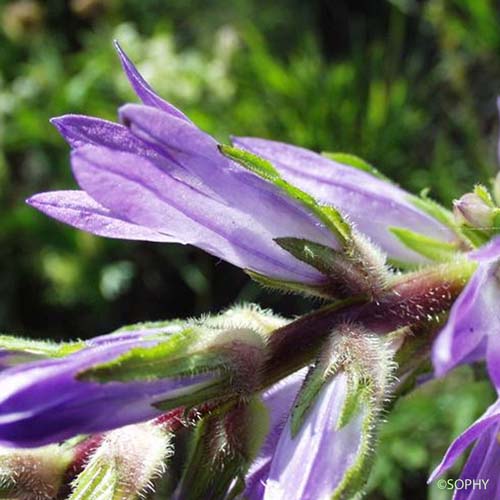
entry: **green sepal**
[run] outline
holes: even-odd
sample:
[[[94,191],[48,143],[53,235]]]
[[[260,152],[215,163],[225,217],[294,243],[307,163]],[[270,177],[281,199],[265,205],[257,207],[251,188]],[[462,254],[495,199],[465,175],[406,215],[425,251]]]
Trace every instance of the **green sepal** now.
[[[467,226],[463,224],[460,228],[460,231],[463,235],[470,243],[475,249],[485,244],[490,240],[491,236],[487,230],[484,230]]]
[[[165,463],[172,451],[170,444],[171,435],[152,423],[144,423],[120,428],[105,434],[103,440],[92,453],[81,473],[77,476],[72,485],[72,492],[67,500],[137,500],[152,490],[153,482],[165,472]]]
[[[103,383],[112,382],[151,381],[186,374],[192,374],[197,372],[201,369],[199,356],[195,353],[190,356],[186,356],[188,351],[198,340],[203,333],[199,328],[191,327],[175,333],[171,333],[166,339],[153,346],[133,348],[111,361],[95,365],[78,374],[78,379],[87,380]],[[214,362],[213,358],[209,354],[203,365],[205,369],[212,367]]]
[[[408,248],[429,259],[438,262],[444,262],[453,258],[458,251],[457,244],[446,242],[429,237],[420,233],[415,232],[408,229],[397,227],[391,227],[390,230],[398,239],[402,243]]]
[[[429,189],[425,189],[421,191],[420,196],[408,195],[408,199],[413,205],[426,213],[448,227],[457,233],[457,227],[452,212],[448,210],[436,201],[428,197]]]
[[[285,292],[295,293],[314,296],[324,298],[331,299],[331,295],[326,286],[314,285],[310,285],[298,282],[275,279],[248,269],[245,269],[245,273],[252,279],[264,287]]]
[[[492,208],[496,208],[496,206],[490,193],[486,187],[484,185],[480,184],[476,184],[474,187],[474,193],[487,205]]]
[[[289,237],[274,238],[274,240],[279,246],[291,254],[296,258],[310,265],[318,270],[326,276],[336,274],[337,269],[341,266],[343,267],[347,266],[352,267],[347,258],[341,253],[327,246],[304,239]]]
[[[57,343],[53,342],[22,338],[8,335],[0,335],[0,349],[8,351],[30,354],[30,355],[43,357],[56,358],[65,356],[77,351],[85,347],[85,342],[75,342]]]
[[[363,159],[355,155],[349,153],[339,152],[322,152],[321,155],[329,159],[348,166],[361,170],[370,174],[378,178],[387,182],[393,183],[394,182],[382,173],[376,168],[372,165]]]
[[[291,416],[291,429],[292,437],[295,437],[300,430],[312,407],[326,381],[324,372],[322,370],[312,368],[309,372],[296,398]]]
[[[371,396],[371,392],[366,386],[362,386],[357,393],[358,399],[347,406],[345,403],[343,413],[337,424],[337,428],[341,428],[346,425],[355,418],[362,417],[360,446],[357,453],[357,459],[346,472],[342,480],[333,493],[331,498],[332,500],[355,499],[362,498],[364,489],[369,476],[370,470],[373,464],[375,445],[378,438],[378,431],[381,409],[381,403],[377,404]]]
[[[117,497],[116,493],[118,488],[118,476],[111,462],[92,462],[92,460],[78,477],[75,483],[75,487],[72,493],[67,500],[102,500],[106,499],[113,500],[122,500],[122,497]]]
[[[243,491],[244,483],[244,478],[250,464],[257,455],[268,431],[269,423],[268,411],[258,397],[253,397],[247,402],[236,400],[230,401],[216,409],[210,414],[201,419],[191,437],[187,462],[178,490],[180,497],[184,500],[200,500],[224,498],[234,498]]]
[[[226,156],[262,178],[270,182],[282,191],[285,195],[299,203],[307,209],[321,221],[339,240],[343,244],[347,243],[350,239],[351,235],[351,227],[344,219],[338,210],[336,210],[333,206],[320,204],[312,196],[286,181],[281,177],[279,173],[270,162],[258,156],[248,152],[231,146],[223,145],[219,145],[219,150]]]

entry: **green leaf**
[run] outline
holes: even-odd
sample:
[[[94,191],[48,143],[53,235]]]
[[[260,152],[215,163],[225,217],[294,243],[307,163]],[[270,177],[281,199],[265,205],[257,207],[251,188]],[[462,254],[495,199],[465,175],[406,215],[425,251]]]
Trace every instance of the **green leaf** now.
[[[347,153],[339,152],[321,152],[322,156],[342,164],[361,170],[370,174],[378,178],[387,182],[393,183],[393,181],[387,177],[376,168],[358,156]]]
[[[458,249],[456,244],[441,241],[404,228],[395,227],[391,227],[390,230],[406,247],[436,262],[444,262],[450,260],[457,253]]]
[[[339,240],[343,244],[349,241],[351,234],[351,227],[344,219],[338,210],[336,210],[333,206],[320,204],[310,195],[284,180],[271,163],[266,160],[246,151],[231,146],[223,145],[219,145],[220,152],[257,175],[273,184],[287,196],[299,203],[319,219]]]

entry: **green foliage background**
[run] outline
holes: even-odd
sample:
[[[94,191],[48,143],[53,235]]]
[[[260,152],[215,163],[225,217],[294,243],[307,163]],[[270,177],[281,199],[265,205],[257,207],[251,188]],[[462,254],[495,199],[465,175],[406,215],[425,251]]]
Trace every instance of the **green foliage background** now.
[[[157,91],[182,109],[201,127],[227,143],[230,134],[258,136],[295,143],[312,149],[350,152],[365,158],[413,192],[430,186],[432,195],[446,203],[478,181],[488,182],[496,170],[497,115],[495,98],[500,89],[500,9],[494,0],[372,0],[361,1],[295,0],[169,0],[46,0],[4,1],[0,3],[0,263],[0,330],[37,337],[86,338],[132,322],[193,315],[222,309],[237,301],[252,300],[289,315],[301,313],[314,305],[302,299],[272,295],[249,281],[242,272],[193,248],[99,239],[60,225],[24,205],[24,199],[37,191],[75,187],[68,163],[68,149],[48,122],[49,117],[71,112],[115,119],[118,105],[135,99],[121,72],[111,41],[116,37]],[[481,413],[492,397],[491,389],[470,370],[461,370],[442,383],[432,382],[396,405],[383,430],[381,447],[370,483],[370,498],[450,498],[450,492],[426,491],[425,480],[432,465],[436,464],[450,439]]]

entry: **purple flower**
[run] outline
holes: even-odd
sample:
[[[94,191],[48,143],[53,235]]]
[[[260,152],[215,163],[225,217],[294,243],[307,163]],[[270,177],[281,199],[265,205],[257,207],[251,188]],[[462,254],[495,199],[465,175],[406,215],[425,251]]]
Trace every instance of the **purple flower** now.
[[[461,474],[460,479],[477,481],[488,481],[484,488],[468,488],[456,492],[453,500],[474,500],[499,498],[500,492],[500,476],[498,472],[500,468],[500,443],[499,439],[500,431],[500,400],[496,401],[480,418],[457,438],[451,444],[442,461],[429,477],[429,482],[433,481],[449,468],[471,443],[476,442],[474,447]]]
[[[1,392],[0,397],[0,441],[1,445],[27,447],[38,446],[66,439],[77,434],[97,433],[153,418],[163,413],[152,405],[167,398],[174,397],[192,389],[200,388],[214,379],[214,375],[208,374],[166,378],[147,381],[97,383],[78,379],[79,374],[94,366],[111,361],[134,348],[151,347],[179,330],[177,326],[121,332],[95,339],[82,349],[63,357],[30,362],[3,371],[0,375]]]
[[[180,111],[159,97],[144,80],[122,50],[117,47],[127,77],[144,105],[124,105],[119,112],[122,125],[87,116],[69,115],[53,119],[53,123],[72,148],[71,161],[73,173],[81,190],[41,193],[29,198],[28,203],[48,215],[77,228],[105,237],[188,244],[196,246],[235,265],[274,279],[323,286],[328,281],[324,274],[307,263],[296,258],[276,242],[276,238],[296,238],[339,249],[339,241],[317,216],[274,184],[258,176],[223,155],[214,139],[200,130]],[[339,164],[302,149],[256,139],[237,139],[236,143],[267,158],[278,168],[285,179],[293,182],[321,201],[339,208],[364,232],[394,259],[425,263],[425,258],[406,247],[388,230],[394,225],[444,240],[453,240],[453,232],[435,219],[413,206],[406,192],[357,169]]]
[[[91,117],[70,115],[54,119],[53,123],[72,147],[71,162],[74,175],[82,190],[42,193],[29,198],[28,203],[45,213],[63,222],[98,235],[116,238],[192,244],[236,265],[277,279],[316,284],[324,283],[326,279],[319,271],[295,258],[273,241],[280,237],[304,238],[330,247],[338,247],[335,236],[312,214],[273,185],[222,155],[215,140],[197,128],[178,110],[157,96],[138,73],[121,49],[120,56],[128,78],[145,105],[126,105],[120,109],[121,125]]]
[[[500,395],[500,311],[498,306],[500,298],[500,238],[497,237],[479,249],[471,253],[470,257],[479,262],[478,268],[451,310],[449,320],[433,345],[433,363],[437,375],[442,375],[459,364],[485,359],[491,380]],[[500,486],[498,470],[500,466],[500,446],[498,438],[500,431],[500,399],[486,411],[484,415],[458,437],[450,446],[440,465],[436,469],[428,481],[432,481],[452,465],[458,457],[472,442],[477,441],[475,446],[461,475],[461,479],[490,480],[484,490],[470,489],[458,491],[454,498],[459,500],[486,498],[496,498],[500,493]]]
[[[340,425],[341,414],[344,410],[349,388],[348,375],[341,371],[323,386],[314,404],[296,436],[292,436],[292,419],[290,415],[281,433],[269,467],[263,498],[267,500],[311,500],[331,498],[337,490],[341,488],[345,476],[356,464],[363,445],[363,426],[365,422],[365,413],[363,409],[355,413],[346,425]]]
[[[359,231],[367,235],[393,259],[406,262],[426,262],[425,258],[409,249],[389,230],[393,227],[400,227],[444,241],[452,241],[457,238],[453,231],[416,207],[411,201],[412,195],[396,186],[361,170],[347,166],[305,149],[283,143],[256,138],[238,137],[234,139],[235,145],[269,160],[278,170],[285,179],[324,202],[332,204],[351,220]]]
[[[436,374],[440,377],[457,365],[486,358],[489,374],[495,386],[500,389],[500,310],[498,306],[500,298],[500,270],[499,266],[500,252],[500,238],[496,238],[486,245],[468,255],[479,262],[478,268],[469,282],[452,307],[448,321],[434,343],[432,356]]]

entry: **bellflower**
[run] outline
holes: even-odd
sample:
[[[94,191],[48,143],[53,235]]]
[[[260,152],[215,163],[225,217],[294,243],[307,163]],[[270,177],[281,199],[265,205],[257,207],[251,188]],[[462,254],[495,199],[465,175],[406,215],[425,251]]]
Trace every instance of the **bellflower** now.
[[[442,375],[459,364],[485,359],[491,381],[500,396],[500,313],[498,307],[500,296],[500,238],[497,238],[469,255],[480,263],[477,270],[451,309],[449,320],[435,342],[433,350],[433,361],[437,375]],[[500,465],[500,400],[498,400],[472,425],[457,438],[450,446],[440,465],[435,469],[429,481],[433,480],[449,468],[471,443],[477,441],[461,474],[461,479],[480,479],[489,480],[485,491],[473,490],[457,492],[454,498],[459,500],[482,498],[486,493],[489,498],[496,498],[500,492],[498,469]]]
[[[237,266],[274,279],[323,286],[327,280],[321,272],[283,248],[277,241],[284,238],[295,238],[338,249],[339,241],[320,218],[276,186],[223,155],[214,139],[199,129],[180,111],[159,97],[141,76],[119,46],[119,54],[127,77],[144,105],[124,105],[119,112],[122,125],[87,116],[69,115],[51,120],[72,148],[71,161],[73,173],[81,190],[40,193],[29,199],[28,203],[48,215],[80,229],[105,237],[189,244],[197,246]],[[324,203],[338,207],[356,225],[393,258],[413,262],[425,262],[425,258],[404,246],[389,230],[392,226],[403,227],[445,241],[453,241],[454,233],[443,224],[411,204],[407,193],[362,171],[330,161],[298,148],[261,141],[238,139],[237,143],[269,159],[283,175]],[[294,174],[300,165],[305,174]],[[371,217],[364,217],[369,209]]]
[[[213,374],[203,374],[146,381],[122,383],[118,382],[100,383],[78,379],[79,375],[91,366],[110,362],[132,349],[152,347],[180,330],[177,326],[138,330],[121,333],[95,339],[79,350],[64,356],[29,362],[4,370],[0,375],[2,390],[0,397],[0,442],[4,445],[30,447],[59,441],[78,434],[95,433],[152,418],[163,413],[152,405],[156,402],[190,390],[202,388],[215,378]]]
[[[280,237],[300,237],[332,247],[338,247],[335,237],[319,220],[272,185],[222,155],[215,140],[192,124],[182,113],[156,95],[139,74],[121,49],[120,55],[126,74],[145,105],[126,105],[120,109],[121,125],[90,117],[70,115],[54,119],[54,124],[73,149],[71,159],[73,173],[82,190],[43,193],[32,197],[28,203],[54,218],[89,232],[107,237],[192,244],[236,265],[275,278],[306,283],[320,283],[325,279],[317,270],[293,257],[273,240]]]
[[[303,371],[290,376],[265,393],[262,398],[270,411],[271,425],[260,454],[251,467],[246,482],[246,497],[250,500],[325,500],[333,498],[348,498],[351,491],[359,491],[366,480],[365,469],[372,447],[376,425],[375,420],[391,384],[391,352],[385,342],[352,324],[344,324],[335,329],[320,358],[310,369],[299,391],[297,385],[304,377]]]

